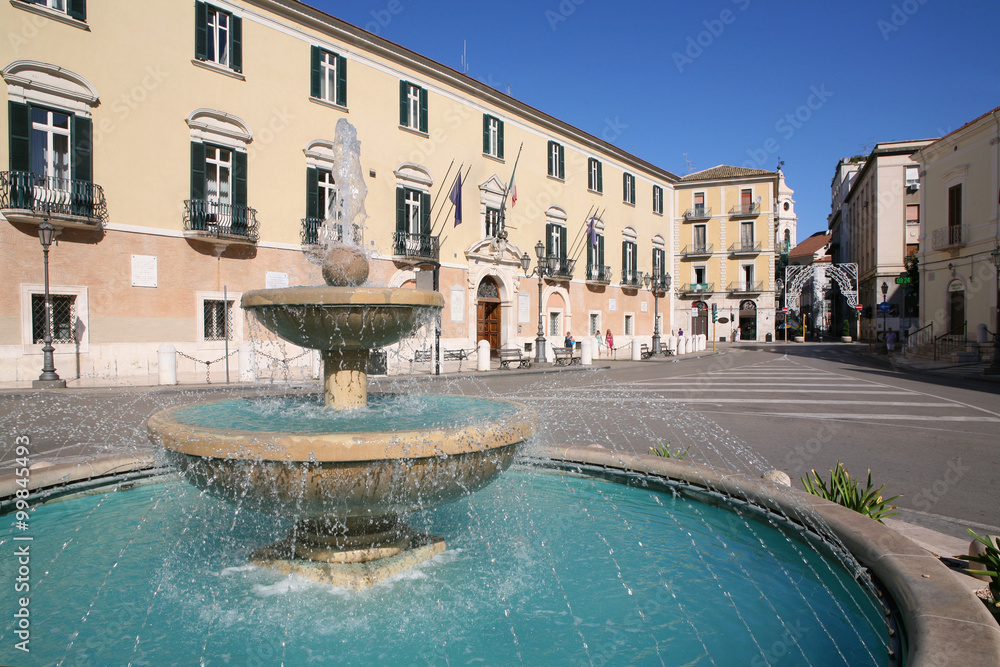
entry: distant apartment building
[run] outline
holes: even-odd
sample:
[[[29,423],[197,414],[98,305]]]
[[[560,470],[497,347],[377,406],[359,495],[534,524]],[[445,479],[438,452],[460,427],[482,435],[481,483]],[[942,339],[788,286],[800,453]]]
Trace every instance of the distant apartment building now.
[[[917,256],[920,245],[921,200],[919,166],[912,154],[930,144],[932,140],[877,143],[868,156],[840,160],[832,183],[830,227],[832,261],[840,263],[857,263],[859,275],[859,302],[863,305],[860,330],[862,338],[879,336],[886,328],[907,329],[918,324],[917,299],[897,278],[906,271],[907,257]],[[842,326],[842,320],[851,318],[841,298],[834,298],[833,326]],[[879,310],[879,303],[889,303],[888,310]]]
[[[997,273],[991,254],[1000,244],[1000,106],[923,148],[912,157],[919,162],[921,171],[922,242],[919,255],[921,326],[932,326],[935,337],[949,333],[967,337],[970,341],[983,340],[979,327],[984,325],[992,331],[996,329]]]
[[[789,266],[815,266],[813,277],[799,294],[795,303],[785,301],[785,306],[797,311],[797,321],[809,331],[829,332],[836,326],[832,306],[834,299],[831,280],[826,274],[824,268],[833,261],[829,253],[832,238],[830,233],[817,232],[791,249],[788,262]]]
[[[775,331],[775,259],[781,242],[794,243],[796,228],[793,192],[785,183],[783,173],[722,165],[686,175],[674,184],[676,203],[673,243],[677,250],[673,262],[676,297],[673,321],[687,333],[713,335],[711,309],[728,320],[725,325],[716,324],[715,334],[728,340],[738,326],[743,341],[773,339]]]

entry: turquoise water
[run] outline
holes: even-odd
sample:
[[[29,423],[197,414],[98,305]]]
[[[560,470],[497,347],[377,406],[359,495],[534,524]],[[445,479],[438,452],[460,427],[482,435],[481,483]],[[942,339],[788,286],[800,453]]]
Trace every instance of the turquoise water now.
[[[492,421],[514,413],[518,408],[509,403],[479,398],[460,396],[391,394],[369,394],[369,406],[354,410],[340,411],[325,407],[320,396],[311,396],[233,399],[187,406],[176,411],[174,416],[179,422],[192,426],[265,432],[288,431],[309,433],[419,430],[428,428],[461,426]]]
[[[458,502],[409,517],[411,526],[446,538],[449,550],[416,569],[362,592],[349,592],[246,565],[248,552],[284,535],[291,524],[219,502],[180,482],[166,482],[44,505],[30,512],[29,530],[16,533],[31,536],[31,654],[16,651],[11,618],[17,603],[12,584],[0,588],[0,664],[124,665],[481,664],[852,665],[887,664],[884,621],[877,605],[841,568],[823,559],[805,543],[769,525],[662,492],[518,466],[489,487]],[[8,583],[17,568],[12,528],[0,537],[0,566]]]

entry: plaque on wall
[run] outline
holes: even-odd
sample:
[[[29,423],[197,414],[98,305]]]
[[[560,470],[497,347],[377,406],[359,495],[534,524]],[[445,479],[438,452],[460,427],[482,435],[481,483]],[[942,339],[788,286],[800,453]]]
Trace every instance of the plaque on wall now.
[[[132,281],[132,287],[149,287],[156,288],[158,285],[157,256],[137,255],[131,255]]]

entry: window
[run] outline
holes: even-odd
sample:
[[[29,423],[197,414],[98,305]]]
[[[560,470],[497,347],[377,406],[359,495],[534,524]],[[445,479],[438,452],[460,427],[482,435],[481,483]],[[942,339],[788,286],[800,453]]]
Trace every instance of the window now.
[[[741,248],[746,250],[754,248],[754,226],[753,222],[742,222],[740,232],[741,232],[740,241]]]
[[[622,244],[622,280],[623,284],[635,285],[638,281],[637,266],[637,246],[634,240],[624,240]]]
[[[50,294],[51,308],[48,319],[53,344],[76,343],[77,323],[76,295]],[[44,294],[31,294],[32,318],[32,341],[37,344],[44,343],[46,318],[45,298]]]
[[[565,226],[553,223],[546,223],[546,256],[556,257],[563,260],[566,258],[567,246],[567,231]]]
[[[497,237],[501,228],[500,219],[500,212],[498,208],[486,207],[485,224],[485,235],[488,237]]]
[[[906,207],[906,225],[914,225],[919,224],[919,216],[920,204],[908,204]]]
[[[610,277],[606,275],[605,266],[605,254],[604,235],[595,232],[595,238],[596,244],[592,244],[588,239],[587,244],[587,280],[610,281]]]
[[[653,189],[653,212],[657,214],[663,214],[663,188],[654,184]]]
[[[627,172],[623,174],[623,201],[628,204],[635,205],[635,177],[631,174]]]
[[[247,154],[229,147],[196,141],[191,144],[192,153],[191,166],[191,186],[188,213],[188,229],[195,231],[208,231],[239,236],[247,236],[257,233],[249,227],[254,215],[247,206]]]
[[[205,299],[203,303],[204,325],[204,341],[215,340],[221,341],[226,340],[233,340],[231,332],[232,328],[232,309],[233,301],[213,300]]]
[[[311,97],[344,107],[347,105],[347,65],[344,57],[316,46],[312,46],[311,51]]]
[[[652,272],[653,278],[662,284],[665,273],[665,252],[663,248],[654,248],[652,252]]]
[[[601,334],[600,317],[599,313],[589,313],[589,334],[592,336],[598,336]]]
[[[909,188],[919,185],[919,174],[918,167],[914,166],[907,166],[905,169],[905,186]]]
[[[950,187],[948,193],[948,227],[949,245],[953,245],[961,242],[962,212],[962,184]]]
[[[400,126],[424,132],[428,132],[428,94],[426,89],[406,81],[400,81]]]
[[[561,335],[560,324],[560,313],[554,312],[549,313],[549,336],[558,337]]]
[[[556,142],[548,141],[548,175],[556,178],[565,179],[564,158],[564,147]]]
[[[706,240],[707,236],[707,226],[702,224],[693,226],[693,237],[692,239],[695,252],[706,252],[707,248],[707,244]]]
[[[633,324],[634,318],[632,314],[626,314],[624,317],[624,332],[626,336],[630,336],[634,335],[634,328]]]
[[[195,40],[196,60],[211,62],[242,73],[242,19],[204,2],[196,2],[196,35]]]
[[[602,164],[599,160],[592,158],[588,158],[588,187],[591,191],[598,192],[603,192],[602,169]]]
[[[697,284],[705,284],[706,280],[706,267],[694,267],[695,280],[693,281]]]
[[[747,264],[742,266],[744,282],[744,289],[748,290],[752,290],[754,286],[754,265],[750,264]]]
[[[31,135],[30,140],[31,152],[30,163],[32,172],[46,180],[49,188],[65,191],[70,189],[70,116],[63,113],[37,108],[31,108]]]
[[[705,213],[705,193],[694,193],[694,208],[696,216],[703,216]]]
[[[754,208],[753,203],[752,189],[743,189],[741,192],[741,199],[740,208],[741,212],[745,214],[752,213]]]
[[[430,193],[404,187],[397,187],[397,195],[396,254],[408,256],[427,256],[430,251],[431,235],[430,208]]]
[[[504,122],[495,117],[484,114],[483,119],[483,153],[500,159],[504,159]]]
[[[82,21],[86,21],[86,0],[21,0],[27,4],[32,4],[41,6],[59,12],[64,13],[73,18]]]
[[[302,242],[306,244],[316,244],[320,242],[319,231],[325,221],[340,220],[340,212],[338,206],[337,186],[331,170],[315,167],[307,167],[307,195],[306,214]],[[332,240],[343,241],[343,230],[339,225],[335,224],[329,227],[333,236]]]

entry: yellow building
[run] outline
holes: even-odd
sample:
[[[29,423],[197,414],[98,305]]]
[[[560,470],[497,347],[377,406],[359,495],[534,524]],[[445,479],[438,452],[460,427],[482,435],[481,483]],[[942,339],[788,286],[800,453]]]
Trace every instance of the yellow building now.
[[[721,165],[716,167],[686,175],[674,185],[676,201],[674,235],[675,254],[673,267],[677,294],[673,319],[675,326],[687,333],[706,334],[711,338],[734,340],[739,328],[739,341],[773,340],[776,320],[774,289],[776,249],[779,242],[794,243],[795,223],[793,191],[784,184],[783,173]],[[717,319],[725,318],[727,323],[713,322],[713,309]]]
[[[317,358],[286,345],[257,345],[256,361],[232,352],[251,340],[266,339],[239,309],[241,294],[258,287],[321,283],[320,272],[304,255],[337,197],[334,131],[340,118],[356,127],[367,188],[364,246],[371,254],[373,284],[433,288],[431,267],[440,267],[438,288],[445,297],[441,334],[442,348],[472,350],[482,338],[497,347],[533,348],[540,315],[549,344],[612,330],[617,348],[651,339],[657,309],[663,333],[677,328],[670,316],[693,302],[676,288],[699,282],[692,269],[703,264],[714,272],[705,276],[725,309],[751,299],[758,306],[757,332],[773,329],[773,299],[769,300],[774,239],[771,211],[744,215],[739,182],[752,189],[752,204],[776,200],[775,173],[693,182],[676,176],[473,79],[295,0],[234,0],[175,2],[15,0],[0,5],[0,22],[9,29],[0,56],[7,97],[0,128],[9,137],[0,150],[0,279],[0,383],[37,378],[46,321],[38,225],[48,219],[59,235],[50,252],[51,325],[57,369],[63,377],[155,375],[160,345],[176,346],[179,372],[205,371],[204,362],[229,356],[230,368],[246,375],[280,371],[284,360],[309,369]],[[670,212],[690,209],[698,186],[715,203],[711,258],[675,257],[674,248],[689,245],[694,221]],[[537,279],[525,276],[519,259],[526,252],[534,269],[538,241],[556,268],[543,282],[540,310]],[[673,266],[674,290],[656,302],[642,275],[661,276]],[[390,366],[410,361],[427,338],[405,342],[389,352]],[[449,196],[461,173],[461,225]],[[749,220],[754,226],[752,249],[741,246],[741,225]],[[508,189],[516,160],[516,203]]]

